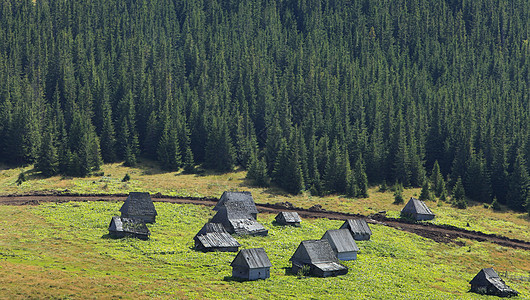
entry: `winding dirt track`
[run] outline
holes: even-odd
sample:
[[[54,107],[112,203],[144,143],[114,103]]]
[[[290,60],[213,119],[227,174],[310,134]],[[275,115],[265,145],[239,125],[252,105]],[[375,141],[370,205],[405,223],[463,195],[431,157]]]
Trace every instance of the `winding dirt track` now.
[[[377,214],[369,216],[315,209],[306,209],[280,204],[270,204],[257,204],[257,207],[260,212],[271,213],[277,213],[280,211],[297,211],[302,218],[325,218],[339,220],[345,220],[351,218],[363,218],[368,222],[374,224],[380,224],[416,234],[424,237],[432,239],[438,242],[447,243],[451,242],[462,246],[466,243],[456,239],[460,238],[479,241],[481,242],[486,241],[508,247],[521,249],[530,250],[530,242],[505,237],[498,235],[466,230],[461,228],[447,225],[439,225],[428,223],[411,223],[398,219],[390,218]],[[56,194],[52,192],[44,194],[18,195],[8,195],[0,196],[0,205],[37,205],[43,202],[51,202],[60,203],[74,201],[80,202],[95,201],[125,201],[127,194],[107,195],[65,194]],[[211,198],[184,198],[167,196],[158,194],[152,195],[154,202],[163,202],[212,206],[216,205],[217,199]]]

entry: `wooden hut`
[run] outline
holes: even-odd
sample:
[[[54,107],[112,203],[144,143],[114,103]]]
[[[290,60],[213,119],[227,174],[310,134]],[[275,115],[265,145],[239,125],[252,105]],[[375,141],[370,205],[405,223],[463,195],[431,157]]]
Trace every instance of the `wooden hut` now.
[[[309,273],[314,276],[325,277],[341,275],[345,275],[348,271],[347,267],[339,263],[338,259],[328,241],[329,240],[310,240],[302,241],[293,255],[290,259],[292,263],[292,272],[296,274],[306,266],[309,266]]]
[[[471,286],[471,291],[477,293],[482,294],[493,295],[501,297],[508,297],[517,296],[519,293],[505,284],[505,283],[499,276],[492,268],[485,268],[480,271],[470,282]]]
[[[276,222],[281,225],[289,225],[293,226],[300,227],[301,218],[297,212],[291,212],[283,211],[285,212],[280,212],[275,218]]]
[[[349,229],[352,235],[355,240],[369,240],[372,234],[371,230],[368,225],[365,219],[349,219],[344,222],[340,229]]]
[[[264,249],[262,248],[255,248],[251,249],[244,249],[239,252],[234,259],[231,264],[232,270],[232,277],[241,279],[246,280],[252,280],[265,279],[270,277],[270,268],[272,265]]]
[[[266,236],[268,234],[268,230],[264,228],[264,226],[258,222],[244,209],[242,209],[239,205],[231,203],[227,203],[221,207],[220,207],[216,214],[211,220],[210,222],[215,223],[221,223],[228,232],[233,234],[248,235]]]
[[[210,251],[233,252],[237,252],[240,245],[235,238],[234,238],[227,232],[222,224],[218,223],[206,223],[196,235],[194,238],[195,245],[195,249],[206,252]]]
[[[143,221],[134,219],[124,218],[117,216],[112,217],[112,218],[108,228],[110,236],[115,238],[132,237],[141,239],[145,240],[149,239],[150,232],[146,225]]]
[[[402,217],[410,218],[417,221],[431,220],[435,218],[435,216],[431,210],[427,206],[424,202],[415,198],[411,197],[410,199],[401,212]]]
[[[149,193],[139,192],[130,192],[128,197],[120,209],[121,215],[124,218],[129,218],[134,219],[141,220],[146,223],[155,223],[157,214],[154,204]]]
[[[338,259],[343,261],[350,260],[356,260],[359,249],[352,235],[348,229],[338,229],[334,230],[329,230],[323,235],[322,239],[326,239],[329,243],[336,255]]]
[[[255,219],[257,220],[258,211],[252,196],[250,192],[245,191],[243,192],[239,192],[225,191],[216,205],[213,209],[216,211],[219,211],[221,207],[225,206],[227,204],[231,204],[232,207],[238,207],[238,210],[247,212],[249,214]]]

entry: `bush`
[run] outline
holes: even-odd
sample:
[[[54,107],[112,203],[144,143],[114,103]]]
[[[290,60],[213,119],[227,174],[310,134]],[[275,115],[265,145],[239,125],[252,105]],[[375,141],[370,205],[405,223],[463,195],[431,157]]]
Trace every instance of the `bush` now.
[[[126,174],[122,180],[122,182],[126,182],[130,181],[131,178],[129,174],[127,172]]]
[[[501,209],[501,207],[497,200],[496,196],[493,200],[493,201],[490,206],[494,211],[500,211]]]
[[[302,278],[308,276],[310,273],[310,267],[309,265],[305,265],[298,271],[297,276],[298,278]]]
[[[26,181],[27,181],[27,177],[25,173],[26,172],[21,172],[18,177],[17,181],[16,182],[17,185],[19,185]]]

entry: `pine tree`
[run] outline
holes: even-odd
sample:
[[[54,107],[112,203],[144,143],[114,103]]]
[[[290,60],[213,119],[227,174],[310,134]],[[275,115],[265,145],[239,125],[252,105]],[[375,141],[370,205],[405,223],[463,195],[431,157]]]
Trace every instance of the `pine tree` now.
[[[424,180],[424,184],[423,184],[421,192],[419,198],[419,200],[424,200],[422,201],[429,200],[433,200],[433,198],[431,194],[428,180]]]
[[[103,161],[108,163],[116,161],[116,141],[114,127],[112,119],[111,110],[110,104],[104,98],[102,105],[102,117],[101,142],[101,152]]]
[[[393,188],[394,190],[394,204],[400,204],[404,203],[403,194],[402,196],[403,190],[403,185],[400,183],[396,183]]]
[[[453,204],[457,207],[462,209],[467,208],[467,200],[465,196],[465,192],[464,187],[462,181],[463,180],[459,177],[456,182],[455,186],[453,188],[452,198]]]
[[[357,186],[358,190],[356,196],[357,197],[362,198],[366,198],[369,196],[368,193],[368,179],[365,170],[364,161],[362,156],[361,153],[356,161],[353,173],[354,173],[355,181],[355,185]]]
[[[440,198],[442,194],[446,189],[445,185],[445,181],[442,174],[441,174],[439,165],[437,159],[434,163],[432,171],[430,180],[433,186],[432,186],[435,196]]]
[[[530,177],[526,168],[526,162],[523,156],[521,149],[518,149],[515,161],[513,167],[513,171],[510,175],[507,205],[511,208],[518,211],[523,211],[530,196]]]
[[[37,159],[36,164],[36,169],[42,172],[43,176],[52,176],[57,174],[59,170],[59,165],[57,149],[55,145],[56,141],[53,133],[51,128],[47,128],[45,132],[41,146],[40,153]]]
[[[267,173],[266,163],[264,158],[259,159],[254,151],[251,153],[248,170],[247,178],[253,181],[257,186],[262,187],[267,187],[270,183],[270,179]]]
[[[169,121],[164,128],[162,135],[157,148],[158,160],[161,164],[162,168],[169,171],[174,171],[178,170],[181,165],[181,159],[179,146],[178,142],[178,138],[176,133],[176,129],[170,126]]]

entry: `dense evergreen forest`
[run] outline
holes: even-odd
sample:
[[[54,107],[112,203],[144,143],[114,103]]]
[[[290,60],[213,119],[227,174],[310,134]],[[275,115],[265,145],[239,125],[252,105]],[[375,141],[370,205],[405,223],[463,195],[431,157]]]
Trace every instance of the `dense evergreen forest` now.
[[[489,203],[494,199],[517,210],[530,209],[530,0],[131,0],[0,0],[0,159],[9,164],[32,164],[47,177],[56,174],[84,176],[98,169],[102,162],[122,161],[133,166],[141,157],[157,160],[164,169],[194,172],[196,166],[225,172],[239,165],[249,170],[249,178],[261,185],[274,184],[293,194],[307,189],[316,194],[339,193],[355,197],[366,197],[368,183],[429,187],[439,197],[445,197],[446,185],[456,199],[463,197]]]

